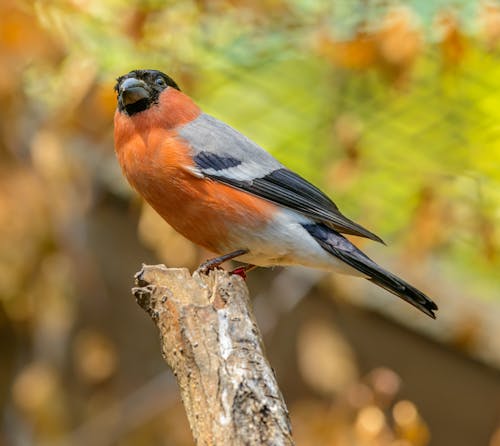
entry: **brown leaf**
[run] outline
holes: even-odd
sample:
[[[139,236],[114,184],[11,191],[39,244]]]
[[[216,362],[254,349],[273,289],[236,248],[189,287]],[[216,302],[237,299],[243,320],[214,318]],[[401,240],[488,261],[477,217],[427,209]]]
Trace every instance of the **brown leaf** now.
[[[404,87],[409,80],[410,73],[416,60],[421,53],[423,45],[423,36],[416,17],[414,13],[407,7],[397,7],[389,10],[387,14],[384,18],[377,34],[377,47],[379,54],[380,67],[382,72],[386,75],[394,86],[399,87]]]
[[[326,32],[321,32],[318,38],[317,45],[317,49],[318,53],[337,66],[351,70],[366,70],[375,66],[377,59],[377,55],[376,42],[374,36],[364,31],[358,31],[352,39],[346,40],[339,40],[332,37]]]
[[[439,13],[436,19],[436,26],[441,36],[439,44],[439,48],[441,52],[443,63],[445,69],[455,69],[462,63],[466,54],[467,46],[466,37],[460,28],[460,24],[457,16],[454,12],[447,10]]]
[[[497,50],[500,40],[500,6],[498,3],[482,2],[480,6],[479,14],[479,18],[478,18],[481,36],[489,51]]]

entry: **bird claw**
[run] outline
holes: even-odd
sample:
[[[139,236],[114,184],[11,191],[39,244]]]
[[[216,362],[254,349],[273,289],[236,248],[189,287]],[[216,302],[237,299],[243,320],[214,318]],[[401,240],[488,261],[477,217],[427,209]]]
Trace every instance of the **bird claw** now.
[[[197,273],[207,275],[211,271],[217,269],[223,269],[219,266],[226,261],[231,260],[245,254],[249,251],[245,249],[240,249],[218,257],[210,259],[204,262],[198,267],[196,271]]]
[[[215,263],[210,260],[204,262],[196,269],[196,273],[206,275],[208,275],[210,271],[212,271],[216,269],[220,269],[223,270],[223,268],[221,268],[220,263]]]
[[[244,279],[245,281],[247,278],[247,273],[251,271],[256,268],[257,268],[257,266],[252,264],[247,264],[245,265],[237,268],[230,272],[230,274],[238,275]]]
[[[235,275],[237,275],[241,277],[246,281],[247,277],[247,267],[245,266],[241,267],[239,267],[231,271],[230,274]]]

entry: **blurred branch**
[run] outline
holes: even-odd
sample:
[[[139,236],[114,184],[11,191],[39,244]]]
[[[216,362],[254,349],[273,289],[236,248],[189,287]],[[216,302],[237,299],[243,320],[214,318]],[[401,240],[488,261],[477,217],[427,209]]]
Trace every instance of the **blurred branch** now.
[[[160,332],[163,355],[177,379],[192,432],[198,445],[292,445],[291,430],[287,409],[271,368],[264,355],[262,339],[251,310],[247,288],[241,278],[216,270],[207,276],[195,274],[191,276],[187,269],[167,269],[163,265],[153,266],[144,266],[136,276],[137,287],[132,290],[140,306],[150,315]]]
[[[167,370],[157,375],[133,392],[121,399],[117,399],[114,403],[102,411],[94,415],[71,432],[55,445],[60,446],[81,446],[88,445],[111,446],[120,443],[126,435],[148,422],[156,416],[173,406],[177,401],[173,388],[175,384],[174,379]],[[45,446],[54,446],[54,442],[41,444]]]

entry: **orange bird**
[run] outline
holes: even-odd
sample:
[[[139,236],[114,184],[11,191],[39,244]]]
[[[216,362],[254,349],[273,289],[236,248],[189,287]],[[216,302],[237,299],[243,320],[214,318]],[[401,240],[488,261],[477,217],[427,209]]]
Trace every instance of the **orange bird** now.
[[[423,293],[375,263],[341,234],[351,234],[382,242],[379,237],[341,214],[337,206],[320,190],[284,166],[262,148],[228,125],[204,113],[178,86],[170,77],[156,70],[135,70],[118,78],[116,88],[118,104],[114,120],[115,150],[124,175],[132,186],[171,226],[188,239],[221,256],[204,263],[200,268],[205,272],[229,259],[237,258],[248,265],[235,271],[242,275],[255,266],[300,265],[360,276],[398,296],[434,319],[437,305]]]

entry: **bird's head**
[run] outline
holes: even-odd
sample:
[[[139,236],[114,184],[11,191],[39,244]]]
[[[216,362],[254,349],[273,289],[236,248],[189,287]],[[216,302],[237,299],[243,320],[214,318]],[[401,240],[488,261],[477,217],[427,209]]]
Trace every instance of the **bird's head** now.
[[[169,88],[173,88],[180,91],[178,85],[168,75],[156,70],[144,70],[134,70],[125,75],[119,77],[115,86],[115,90],[117,94],[118,108],[120,112],[128,114],[130,116],[148,109],[153,105],[158,103],[160,94],[165,90]]]

